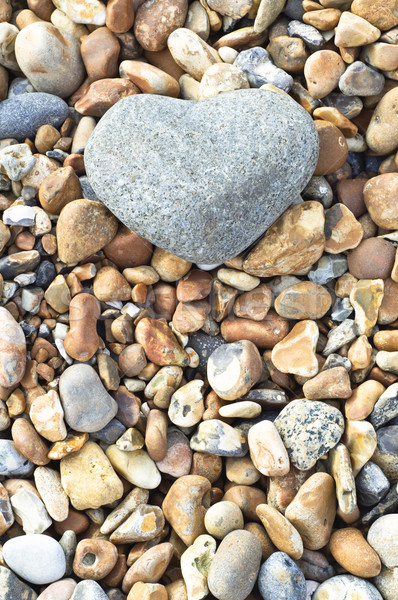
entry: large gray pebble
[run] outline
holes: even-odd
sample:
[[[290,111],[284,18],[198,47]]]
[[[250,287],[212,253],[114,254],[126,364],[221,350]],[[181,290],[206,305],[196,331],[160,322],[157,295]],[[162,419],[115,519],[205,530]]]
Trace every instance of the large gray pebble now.
[[[85,150],[86,171],[95,192],[111,211],[130,228],[162,248],[195,263],[217,263],[237,255],[258,238],[297,197],[312,175],[318,156],[318,137],[311,118],[306,111],[287,95],[278,92],[248,89],[231,92],[199,102],[192,102],[147,94],[131,96],[120,101],[109,110],[96,127]]]
[[[0,103],[0,139],[9,138],[14,138],[22,142],[26,137],[34,139],[36,133],[40,126],[47,124],[54,126],[56,128],[60,127],[65,120],[69,115],[68,105],[60,97],[45,93],[30,93],[15,96]]]
[[[8,566],[18,575],[30,583],[41,585],[51,583],[60,579],[64,576],[66,567],[65,555],[61,546],[56,540],[47,535],[39,534],[30,534],[12,538],[5,543],[3,547],[3,552],[4,558]]]
[[[275,552],[265,561],[260,570],[258,580],[258,584],[263,600],[274,600],[278,597],[278,600],[306,600],[306,585],[304,575],[293,560],[285,552]]]
[[[97,582],[93,580],[85,580],[78,583],[70,600],[108,600],[108,596],[105,592]]]
[[[208,587],[213,596],[219,600],[245,600],[252,590],[254,586],[259,570],[261,558],[261,547],[257,538],[250,532],[243,530],[236,530],[227,534],[220,544],[211,564],[208,576]]]
[[[358,600],[384,600],[376,588],[376,587],[366,580],[352,575],[339,575],[329,579],[320,585],[315,592],[312,600],[350,600],[354,598],[358,598]]]
[[[67,368],[60,377],[59,390],[67,424],[76,431],[92,433],[98,431],[107,425],[116,415],[118,408],[117,404],[113,398],[109,395],[96,372],[91,366],[83,364],[76,364]]]
[[[16,58],[20,68],[37,91],[54,94],[63,98],[70,96],[77,89],[84,79],[85,71],[80,51],[80,43],[78,39],[65,31],[61,31],[49,22],[35,22],[22,29],[16,38],[15,47]]]
[[[12,571],[6,567],[0,566],[0,596],[1,600],[36,600],[37,596],[36,592],[24,582],[20,581]]]

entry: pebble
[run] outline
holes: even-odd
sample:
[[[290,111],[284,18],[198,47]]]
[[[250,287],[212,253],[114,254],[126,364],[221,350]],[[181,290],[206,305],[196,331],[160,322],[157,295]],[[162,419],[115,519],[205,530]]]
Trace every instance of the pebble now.
[[[293,400],[281,411],[275,421],[275,425],[287,450],[290,460],[294,466],[301,470],[309,470],[319,458],[338,443],[344,431],[343,416],[339,410],[322,402],[306,400]]]
[[[49,124],[55,127],[59,127],[68,115],[68,106],[61,98],[45,93],[36,93],[34,94],[22,94],[11,98],[2,102],[0,112],[0,139],[13,138],[22,141],[27,137],[33,138],[40,127],[45,124]]]
[[[284,318],[300,320],[311,319],[313,320],[322,318],[328,311],[332,303],[332,299],[327,289],[315,283],[306,281],[295,284],[286,288],[279,294],[275,300],[275,309],[278,314]]]
[[[294,19],[288,23],[287,29],[288,31],[288,35],[294,37],[298,37],[302,39],[310,49],[314,51],[318,50],[325,45],[325,40],[321,33],[317,29],[311,25],[308,25],[298,20]]]
[[[69,505],[69,500],[65,492],[62,487],[59,472],[44,466],[35,468],[34,475],[35,485],[51,518],[57,521],[63,521],[68,517]]]
[[[330,549],[331,553],[335,559],[345,570],[354,575],[364,578],[375,577],[380,573],[381,567],[381,563],[378,555],[367,542],[360,531],[352,527],[333,532],[330,541]]]
[[[251,427],[249,431],[248,440],[250,455],[254,465],[263,475],[270,476],[282,476],[287,474],[290,468],[289,457],[277,430],[275,426],[271,421],[264,420]]]
[[[356,61],[349,65],[344,73],[340,78],[339,83],[339,87],[342,93],[348,96],[371,96],[380,94],[384,85],[384,76],[361,61]]]
[[[337,575],[322,583],[315,591],[312,600],[331,600],[339,597],[344,598],[348,598],[354,594],[354,597],[360,595],[361,600],[383,600],[376,587],[366,580],[352,575]]]
[[[6,387],[10,387],[19,383],[24,375],[26,362],[26,343],[24,334],[20,326],[15,320],[9,311],[0,306],[0,326],[2,333],[0,344],[0,353],[1,357],[0,366],[0,385]]]
[[[69,498],[72,505],[76,510],[84,510],[88,508],[99,508],[105,504],[109,504],[121,498],[123,494],[123,486],[112,467],[111,463],[98,445],[91,441],[87,441],[81,449],[63,457],[60,462],[61,484]]]
[[[398,176],[394,173],[387,173],[371,178],[366,184],[363,191],[365,204],[373,221],[380,227],[387,229],[396,229],[398,226],[398,221],[394,210],[395,202],[395,190],[398,183]]]
[[[350,301],[355,310],[355,323],[357,328],[358,334],[363,335],[370,336],[377,321],[378,311],[381,304],[384,292],[384,283],[382,279],[367,279],[356,282],[350,293]]]
[[[143,450],[125,451],[121,450],[115,445],[110,445],[106,450],[106,455],[110,461],[115,470],[131,483],[140,487],[147,489],[154,489],[160,484],[161,476],[154,461],[150,457],[147,452]]]
[[[339,47],[353,47],[371,44],[379,38],[381,34],[380,30],[375,27],[365,19],[349,11],[345,11],[341,14],[335,33],[335,44]]]
[[[264,229],[291,202],[291,195],[284,193],[284,204],[273,205],[273,213],[267,199],[267,221],[260,201],[250,220],[247,210],[242,213],[242,195],[238,185],[229,190],[227,177],[220,180],[213,196],[217,197],[218,215],[222,214],[222,207],[228,197],[228,212],[234,224],[227,241],[224,234],[217,245],[217,236],[213,235],[211,241],[204,239],[202,234],[195,240],[192,231],[207,231],[198,224],[198,211],[193,208],[192,215],[178,216],[173,203],[175,224],[170,223],[167,236],[159,229],[159,220],[141,219],[139,207],[145,208],[142,203],[135,205],[137,210],[133,215],[129,204],[128,212],[119,192],[113,189],[114,182],[121,179],[127,182],[123,173],[127,164],[130,171],[140,171],[139,164],[128,149],[128,143],[120,146],[127,149],[124,159],[119,154],[112,159],[112,149],[116,143],[113,138],[117,129],[118,134],[135,140],[144,139],[138,128],[140,122],[157,122],[151,116],[161,108],[164,118],[172,122],[177,118],[182,137],[175,147],[179,157],[190,155],[188,132],[200,118],[204,142],[212,133],[204,133],[201,111],[206,110],[206,123],[212,123],[219,111],[235,112],[234,123],[234,132],[223,129],[222,138],[224,143],[236,135],[238,121],[245,127],[247,113],[257,120],[257,134],[265,150],[270,142],[273,147],[273,161],[267,165],[274,174],[278,168],[276,163],[277,155],[275,149],[283,130],[269,131],[269,121],[264,120],[264,110],[268,115],[273,110],[283,111],[298,127],[308,129],[308,136],[316,146],[314,129],[308,117],[291,99],[271,91],[262,91],[260,96],[256,90],[239,90],[212,98],[200,103],[187,104],[183,118],[181,112],[182,105],[169,98],[159,98],[153,95],[141,95],[118,104],[96,128],[88,143],[85,153],[86,169],[96,194],[130,227],[158,245],[184,258],[201,263],[210,263],[235,256],[262,233]],[[167,199],[158,180],[158,173],[172,169],[176,162],[170,153],[166,135],[163,128],[163,143],[168,146],[167,161],[162,165],[155,162],[153,175],[146,168],[145,175],[140,176],[140,185],[151,191],[152,202],[158,202],[160,193],[162,207]],[[315,158],[310,152],[311,143],[307,145],[308,153],[295,151],[295,140],[291,140],[288,150],[301,157],[302,165],[299,169],[303,176],[294,182],[295,196],[308,180]],[[196,190],[192,188],[193,181],[190,175],[188,183],[183,183],[189,172],[180,165],[175,179],[185,190],[184,195],[190,189],[190,198],[197,198],[191,207],[198,203],[206,205],[202,189],[203,178],[199,175],[200,187]],[[198,145],[195,140],[195,150],[197,165],[202,164],[207,177],[211,177],[213,187],[217,179],[211,176],[208,164],[213,170],[217,168],[217,159],[211,157],[214,150],[207,149],[207,142],[203,146],[203,155],[200,161],[197,152]],[[230,157],[227,168],[233,171],[235,162],[241,166],[242,156],[248,156],[255,138],[246,138],[247,150],[240,147],[235,157]],[[107,164],[114,160],[111,180],[103,169],[102,154],[107,154]],[[268,193],[277,194],[281,179],[273,176],[275,190],[270,188]],[[125,187],[129,199],[134,197],[137,181],[129,193]],[[131,121],[131,107],[134,107],[136,117]],[[221,229],[223,225],[222,219],[217,219],[217,227]],[[209,210],[208,204],[206,210],[202,209],[204,221]],[[177,227],[178,236],[173,236],[172,227]],[[261,177],[253,176],[261,187]],[[154,133],[147,132],[148,139],[152,139]],[[113,119],[117,120],[118,126],[114,127]],[[261,211],[260,222],[257,211]],[[169,37],[169,43],[176,32]],[[134,156],[140,156],[139,150]],[[248,168],[253,169],[254,162]]]
[[[329,50],[319,50],[311,55],[305,63],[304,74],[309,92],[314,99],[322,99],[332,92],[336,87],[346,68],[343,60],[336,52]]]
[[[37,584],[47,584],[62,578],[65,572],[65,557],[62,548],[58,542],[47,535],[38,534],[36,535],[27,535],[15,537],[6,541],[3,547],[4,558],[8,566],[18,575],[30,583]],[[29,561],[24,560],[26,556],[29,556]]]
[[[194,542],[181,556],[181,570],[185,583],[189,600],[199,600],[208,594],[207,578],[210,566],[216,551],[216,541],[209,535],[200,535]]]
[[[167,543],[158,544],[144,552],[132,565],[123,578],[123,582],[122,587],[127,593],[135,583],[139,581],[146,583],[157,583],[162,577],[169,564],[172,557],[174,548],[172,543]]]
[[[373,426],[377,429],[381,427],[397,416],[398,412],[397,399],[398,399],[397,394],[398,384],[395,383],[385,389],[377,399],[370,414],[370,420]]]
[[[171,365],[182,366],[186,366],[188,362],[188,356],[185,350],[180,346],[176,337],[168,326],[163,322],[159,320],[148,318],[144,318],[139,321],[135,331],[135,338],[137,342],[141,344],[144,349],[147,359],[156,364],[162,366]]]
[[[260,404],[247,400],[240,402],[236,402],[222,406],[219,410],[219,415],[223,417],[230,418],[254,418],[261,414],[262,409]]]
[[[73,571],[78,577],[83,579],[98,580],[102,579],[110,573],[116,564],[118,555],[116,547],[108,541],[102,539],[96,540],[86,539],[80,541],[77,545],[73,562]]]
[[[209,534],[217,539],[223,539],[229,533],[238,529],[242,529],[244,525],[244,521],[242,513],[239,507],[235,503],[228,501],[221,501],[210,507],[205,516],[205,527]]]
[[[381,154],[387,154],[394,151],[398,146],[395,137],[398,125],[398,121],[395,114],[391,112],[392,108],[395,104],[397,99],[398,90],[395,88],[385,94],[377,105],[373,114],[366,132],[366,141],[371,150]]]
[[[89,579],[85,581],[80,581],[76,586],[72,595],[69,600],[109,600],[108,596],[97,582]]]
[[[359,503],[364,506],[374,506],[384,498],[389,490],[390,484],[383,472],[375,463],[368,461],[360,471],[356,478],[356,486]]]
[[[200,423],[196,432],[191,439],[190,444],[191,449],[195,451],[229,457],[244,456],[247,452],[247,448],[238,430],[223,422],[217,419],[210,419]]]
[[[235,400],[245,395],[257,382],[260,378],[262,371],[261,359],[258,351],[252,341],[244,340],[230,344],[225,344],[217,348],[210,356],[207,363],[207,377],[212,388],[217,394],[221,398],[225,400]]]
[[[380,238],[371,237],[363,240],[355,249],[350,251],[348,255],[348,266],[350,273],[359,279],[386,279],[390,276],[395,257],[395,249],[391,242]],[[372,256],[372,261],[367,260],[369,256]]]
[[[161,0],[161,2],[154,4],[148,1],[143,3],[139,8],[136,13],[134,28],[134,33],[138,42],[145,50],[156,52],[163,50],[167,47],[167,41],[173,31],[184,26],[188,8],[188,3],[184,0]]]
[[[360,384],[353,392],[350,398],[345,402],[345,414],[347,419],[354,420],[361,420],[367,418],[371,413],[376,403],[386,389],[380,382],[371,379]]]
[[[398,566],[398,540],[397,536],[398,518],[396,514],[382,516],[373,523],[368,531],[367,540],[370,545],[377,553],[384,566],[389,568]]]
[[[256,536],[247,531],[240,529],[227,534],[220,544],[210,566],[208,577],[208,586],[211,593],[219,600],[230,600],[232,593],[235,600],[245,600],[250,594],[255,584],[260,567],[261,555],[261,546]]]
[[[299,38],[294,38],[287,36],[279,36],[272,39],[268,45],[267,50],[271,56],[276,66],[290,73],[302,73],[305,63],[308,58],[308,54],[304,42]]]
[[[258,47],[254,47],[239,53],[233,64],[244,72],[249,82],[251,87],[258,88],[266,84],[270,84],[288,93],[293,85],[293,77],[273,64],[269,54],[264,48]]]
[[[271,600],[277,596],[282,600],[306,600],[306,582],[303,574],[292,558],[284,552],[274,552],[263,564],[260,569],[258,583],[260,592],[263,600]]]
[[[0,566],[0,585],[4,596],[4,600],[14,600],[15,597],[21,598],[21,600],[37,600],[37,593],[29,586],[25,583],[19,580],[11,570],[3,566]]]
[[[338,203],[325,212],[325,251],[333,254],[337,254],[356,247],[361,242],[363,235],[363,229],[361,225],[355,218],[352,212],[343,204]]]
[[[192,458],[192,452],[190,448],[188,439],[177,427],[168,427],[167,434],[167,451],[165,456],[161,461],[157,461],[156,465],[161,473],[169,474],[177,478],[189,474],[191,468]]]
[[[318,371],[318,362],[315,353],[319,335],[318,325],[313,320],[304,320],[295,324],[290,333],[285,336],[283,340],[277,343],[272,350],[271,358],[273,363],[278,370],[284,373],[289,373],[306,377],[310,377],[316,375]]]
[[[344,444],[340,443],[329,451],[329,461],[330,471],[336,483],[336,494],[338,506],[338,515],[347,523],[353,523],[359,518],[360,514],[357,505],[357,501],[354,474],[351,461],[350,452]]]

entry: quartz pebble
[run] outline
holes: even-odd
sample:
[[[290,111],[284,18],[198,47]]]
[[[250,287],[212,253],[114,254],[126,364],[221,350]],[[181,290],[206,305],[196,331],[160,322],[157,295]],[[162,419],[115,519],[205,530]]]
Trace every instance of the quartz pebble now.
[[[65,557],[60,544],[50,537],[46,535],[33,535],[19,536],[9,540],[3,545],[4,558],[8,566],[18,575],[30,583],[37,584],[46,584],[60,579],[65,574]],[[29,561],[25,561],[27,551],[29,556]]]

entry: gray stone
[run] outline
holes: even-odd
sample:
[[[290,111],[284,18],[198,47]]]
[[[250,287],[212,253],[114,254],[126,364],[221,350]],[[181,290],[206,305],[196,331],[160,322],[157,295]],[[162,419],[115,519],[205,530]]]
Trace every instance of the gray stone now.
[[[288,25],[288,35],[292,37],[297,37],[301,38],[310,49],[314,51],[322,48],[325,44],[325,40],[321,33],[314,27],[310,25],[305,24],[298,20],[292,20]]]
[[[289,403],[281,412],[274,423],[283,441],[293,465],[300,470],[308,470],[315,465],[318,459],[338,443],[344,431],[344,419],[342,413],[337,409],[322,402],[299,399]]]
[[[298,566],[307,580],[310,579],[320,583],[334,576],[335,575],[335,571],[333,567],[321,552],[309,550],[304,547],[303,555],[297,562]]]
[[[259,542],[255,535],[245,530],[236,530],[226,535],[221,542],[211,563],[208,575],[208,586],[212,594],[219,600],[245,600],[251,592],[254,586],[259,570],[261,558],[261,547]]]
[[[111,444],[115,443],[118,438],[126,431],[126,427],[122,423],[116,419],[112,419],[106,426],[101,429],[97,431],[92,433],[92,438],[97,439],[107,444]]]
[[[4,558],[8,566],[19,576],[30,583],[41,585],[51,583],[60,579],[64,576],[66,567],[65,558],[62,548],[58,542],[50,536],[41,534],[31,534],[15,537],[5,542],[3,549]]]
[[[247,444],[238,431],[229,425],[217,419],[210,419],[200,423],[196,432],[192,437],[190,443],[191,449],[198,452],[213,454],[218,456],[237,457],[241,457],[246,455],[248,450]]]
[[[98,201],[98,199],[91,185],[87,176],[80,176],[79,179],[83,194],[83,198],[85,198],[91,200]]]
[[[341,93],[333,92],[322,99],[322,103],[326,106],[333,107],[339,110],[346,118],[350,119],[354,118],[360,114],[363,108],[363,103],[361,99],[357,96],[353,96],[349,97]]]
[[[383,75],[377,71],[366,65],[361,61],[356,61],[348,66],[346,70],[339,80],[339,88],[346,96],[371,96],[381,94],[384,86],[385,79]]]
[[[30,460],[25,457],[17,448],[12,440],[0,439],[0,475],[13,478],[16,477],[28,477],[33,473],[34,467]]]
[[[240,52],[234,62],[235,66],[240,68],[246,75],[251,87],[258,88],[266,84],[272,84],[286,92],[289,92],[293,84],[293,77],[274,65],[268,52],[263,47],[254,47]]]
[[[108,596],[98,583],[96,581],[88,579],[78,583],[70,600],[108,600]]]
[[[329,208],[333,201],[333,192],[331,187],[325,177],[321,176],[313,176],[303,191],[302,196],[304,200],[311,200],[320,202],[325,208]]]
[[[349,298],[336,298],[336,299],[332,307],[331,318],[335,321],[342,322],[350,316],[353,311],[353,307],[350,302]]]
[[[290,19],[297,20],[301,20],[304,14],[305,14],[305,10],[302,5],[302,0],[287,0],[286,4],[283,11]]]
[[[106,426],[115,416],[118,409],[117,404],[113,398],[107,392],[95,370],[90,365],[82,364],[77,364],[69,367],[62,373],[59,383],[59,392],[65,415],[65,420],[70,427],[79,432],[97,432]]]
[[[14,205],[4,211],[2,221],[7,225],[28,227],[34,225],[35,221],[35,212],[34,207],[23,205]],[[34,160],[33,164],[31,168],[33,167],[36,161],[35,157],[32,157]]]
[[[221,335],[211,336],[200,330],[189,336],[189,346],[195,350],[199,357],[199,366],[198,368],[201,373],[206,374],[207,370],[207,363],[210,356],[219,346],[225,345],[225,341]]]
[[[344,274],[347,270],[347,259],[345,255],[341,254],[330,255],[326,254],[321,257],[308,274],[308,278],[312,281],[318,284],[323,285]]]
[[[327,358],[321,370],[323,371],[337,367],[343,367],[349,372],[351,371],[352,367],[351,361],[346,357],[337,354],[331,353]]]
[[[36,592],[24,582],[20,581],[12,571],[6,567],[0,566],[0,596],[1,600],[36,600],[37,596]]]
[[[360,600],[384,600],[376,588],[376,587],[366,580],[352,575],[337,575],[321,584],[316,590],[312,600],[325,600],[330,598],[330,600],[336,600],[338,599],[347,600],[351,598],[360,598]]]
[[[388,514],[397,512],[398,504],[398,499],[397,486],[393,485],[389,491],[383,499],[367,513],[363,515],[361,520],[364,527],[368,526],[381,516]]]
[[[32,85],[27,78],[17,77],[11,83],[8,90],[8,98],[11,98],[15,96],[27,93],[31,93],[36,92],[35,88]]]
[[[237,255],[259,237],[294,200],[312,175],[318,155],[318,137],[310,115],[287,95],[272,91],[248,90],[230,92],[199,102],[191,102],[148,94],[131,96],[120,101],[107,112],[95,129],[85,150],[86,171],[95,193],[119,219],[130,228],[159,246],[188,260],[199,263],[217,263]]]
[[[76,534],[73,530],[66,530],[62,536],[59,541],[64,553],[66,562],[65,577],[72,575],[73,571],[73,562],[77,545],[77,541]]]
[[[259,590],[263,600],[275,600],[276,597],[279,600],[306,600],[306,585],[304,576],[302,572],[290,556],[283,552],[274,552],[262,565],[259,573],[258,582]]]
[[[398,415],[398,382],[389,386],[378,399],[370,415],[370,420],[375,429],[380,428]]]
[[[21,142],[26,138],[34,139],[36,133],[40,126],[47,124],[54,126],[56,128],[60,127],[69,114],[68,105],[60,97],[45,93],[36,93],[32,94],[22,94],[6,100],[0,103],[0,139],[9,138],[14,138]]]
[[[374,578],[373,582],[385,600],[396,600],[398,597],[398,566],[390,569],[383,565],[380,574]]]
[[[354,320],[350,319],[346,319],[339,325],[333,329],[329,331],[328,336],[328,340],[326,345],[323,351],[323,355],[327,356],[334,353],[344,345],[344,344],[349,343],[354,340],[357,336],[357,328]]]
[[[388,492],[390,487],[390,484],[383,472],[375,463],[368,461],[364,466],[355,479],[358,501],[363,506],[374,506],[384,498]]]

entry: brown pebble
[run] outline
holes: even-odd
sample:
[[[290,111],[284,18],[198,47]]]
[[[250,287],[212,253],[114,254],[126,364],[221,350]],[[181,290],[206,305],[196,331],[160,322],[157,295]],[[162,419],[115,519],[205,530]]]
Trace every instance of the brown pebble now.
[[[221,333],[226,342],[235,342],[244,339],[250,340],[260,348],[272,348],[286,336],[289,330],[289,324],[287,320],[277,314],[271,309],[262,321],[255,321],[250,319],[238,318],[228,318],[221,322]]]
[[[107,3],[106,14],[106,25],[109,30],[115,33],[126,33],[131,29],[134,23],[135,14],[134,11],[134,5],[132,0],[111,0]]]
[[[312,97],[316,99],[322,99],[335,89],[341,76],[344,72],[346,67],[342,58],[338,53],[330,50],[320,50],[313,53],[307,60],[305,64],[304,73],[308,90]]]
[[[347,159],[348,151],[347,143],[343,135],[338,128],[328,121],[316,120],[314,122],[318,131],[320,147],[318,160],[314,175],[325,175],[333,173],[342,167]]]
[[[34,144],[37,150],[42,154],[44,154],[48,151],[52,150],[56,142],[59,140],[61,136],[58,130],[54,127],[50,125],[42,125],[37,131],[35,139]]]
[[[349,374],[344,367],[335,367],[321,372],[311,379],[304,383],[303,387],[303,391],[305,398],[312,400],[341,399],[345,399],[350,397],[352,393]]]
[[[385,386],[378,381],[369,378],[368,380],[360,384],[353,392],[350,398],[345,402],[345,414],[347,419],[352,420],[362,420],[367,418],[372,411],[375,404],[381,395],[385,390]]]
[[[119,368],[124,376],[131,377],[136,377],[143,370],[147,363],[147,362],[143,347],[139,344],[131,344],[126,347],[121,353],[118,360]]]
[[[115,35],[106,27],[100,27],[82,39],[81,48],[81,54],[89,79],[90,83],[101,79],[117,77],[118,73],[118,58],[120,50],[120,45]]]
[[[266,49],[270,54],[276,66],[290,73],[303,73],[305,63],[309,55],[304,42],[301,38],[289,37],[285,35],[272,38]]]
[[[40,466],[48,464],[50,460],[47,456],[49,449],[41,437],[40,437],[31,423],[23,418],[20,418],[15,420],[12,426],[11,431],[12,438],[16,446],[21,453],[32,462],[37,465]]]
[[[170,34],[176,29],[184,26],[186,16],[188,8],[188,4],[187,0],[160,0],[155,3],[148,1],[144,2],[137,10],[134,28],[134,33],[139,44],[146,50],[154,52],[164,50],[167,46],[167,40]]]
[[[275,299],[275,310],[281,316],[287,319],[320,319],[327,313],[331,305],[332,301],[330,294],[325,287],[309,281],[304,281],[288,287]]]
[[[398,173],[386,173],[372,178],[366,184],[363,191],[365,204],[373,221],[380,227],[390,230],[398,229]]]
[[[75,103],[74,107],[80,114],[98,117],[102,117],[106,111],[123,98],[140,93],[139,88],[129,80],[117,78],[104,78],[93,82],[89,86],[87,90],[81,98]]]
[[[212,281],[213,280],[212,275],[208,272],[197,269],[193,269],[179,281],[176,291],[177,299],[181,302],[188,302],[205,299],[210,294]]]
[[[65,349],[69,356],[76,360],[84,362],[88,360],[97,352],[99,345],[99,337],[97,333],[97,321],[101,313],[100,304],[96,298],[90,294],[86,293],[81,293],[72,298],[69,307],[69,320],[70,328],[64,340]]]
[[[354,249],[348,253],[348,266],[350,273],[359,279],[387,279],[390,275],[394,263],[395,255],[395,248],[393,244],[383,239],[373,237],[364,240]],[[371,255],[372,261],[368,260]]]
[[[354,215],[357,219],[366,212],[366,206],[364,201],[363,190],[368,179],[360,178],[355,179],[346,179],[338,182],[336,188],[339,202],[345,205]]]
[[[353,527],[348,527],[334,532],[331,537],[330,542],[330,552],[338,563],[346,570],[350,573],[358,577],[364,578],[375,577],[380,573],[381,567],[380,559],[376,552],[368,543],[361,532],[357,529]]]
[[[107,244],[103,248],[105,255],[120,268],[135,267],[148,264],[152,254],[152,244],[143,238],[138,234],[128,229],[125,225],[121,224],[114,238]]]
[[[100,269],[95,276],[93,284],[93,291],[98,300],[105,302],[114,301],[127,301],[131,299],[131,288],[124,276],[114,267],[107,266]]]
[[[173,325],[177,331],[184,334],[187,333],[192,333],[202,328],[211,309],[210,304],[205,300],[197,300],[199,301],[187,302],[180,302],[177,306],[172,321]]]
[[[256,321],[263,321],[266,317],[271,306],[272,300],[272,294],[270,289],[264,282],[252,290],[242,294],[236,299],[233,310],[235,315],[238,317],[247,318]]]
[[[73,563],[73,570],[76,575],[82,579],[100,580],[111,572],[116,563],[118,555],[115,545],[106,540],[98,539],[84,539],[79,542],[76,548]]]

